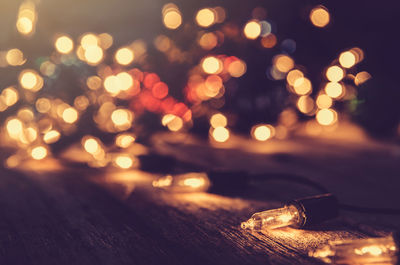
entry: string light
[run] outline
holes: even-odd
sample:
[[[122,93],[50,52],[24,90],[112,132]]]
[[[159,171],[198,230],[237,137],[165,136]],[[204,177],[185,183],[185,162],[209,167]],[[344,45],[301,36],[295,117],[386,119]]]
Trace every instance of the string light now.
[[[159,188],[167,191],[174,192],[202,192],[207,191],[210,186],[210,182],[208,177],[206,173],[194,172],[195,173],[190,173],[175,175],[168,175],[160,178],[152,182],[153,187]]]
[[[399,249],[399,234],[396,233],[386,237],[361,239],[336,241],[329,242],[328,244],[310,252],[309,256],[319,259],[327,263],[342,264],[394,264],[398,261]]]
[[[279,228],[289,226],[297,227],[298,228],[314,224],[336,217],[338,214],[338,206],[336,198],[331,194],[321,195],[294,200],[286,204],[284,207],[255,213],[246,221],[241,223],[241,228],[257,231]]]

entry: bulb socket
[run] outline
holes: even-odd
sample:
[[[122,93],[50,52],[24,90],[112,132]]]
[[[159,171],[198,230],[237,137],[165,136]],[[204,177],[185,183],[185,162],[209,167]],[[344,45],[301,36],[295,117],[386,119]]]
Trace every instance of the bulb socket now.
[[[339,210],[338,201],[336,197],[332,194],[324,194],[320,195],[303,198],[293,200],[287,203],[287,205],[291,205],[297,208],[300,216],[300,220],[297,227],[301,228],[318,224],[324,221],[329,220],[335,218],[339,215]]]

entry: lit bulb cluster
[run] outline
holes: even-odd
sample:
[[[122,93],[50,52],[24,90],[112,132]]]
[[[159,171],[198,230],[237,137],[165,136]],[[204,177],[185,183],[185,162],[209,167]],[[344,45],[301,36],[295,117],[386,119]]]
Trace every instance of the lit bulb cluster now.
[[[319,259],[327,263],[338,264],[365,264],[363,265],[372,264],[396,264],[399,260],[399,238],[397,233],[386,237],[349,240],[335,241],[330,242],[326,245],[310,252],[309,255],[314,258]]]
[[[100,148],[95,152],[88,152],[93,160],[91,166],[113,165],[122,168],[136,167],[135,157],[127,155],[130,140],[123,140],[122,136],[127,134],[136,139],[130,131],[137,129],[136,122],[146,111],[159,114],[161,125],[173,132],[186,131],[192,127],[196,117],[208,117],[210,122],[209,135],[212,143],[226,143],[231,137],[237,114],[223,112],[229,83],[237,85],[238,80],[248,72],[248,62],[238,56],[224,54],[215,50],[230,42],[239,46],[244,42],[259,44],[259,49],[271,51],[279,45],[287,48],[272,56],[271,65],[266,71],[268,79],[285,81],[294,103],[299,112],[316,118],[305,126],[312,131],[314,124],[328,126],[336,124],[339,113],[332,108],[334,101],[352,99],[357,91],[349,83],[359,86],[371,77],[367,72],[355,72],[355,66],[364,59],[363,51],[356,47],[342,52],[324,72],[327,81],[313,99],[313,86],[304,68],[296,63],[291,54],[295,51],[296,44],[294,40],[286,39],[279,43],[272,21],[267,20],[265,9],[261,7],[255,8],[246,23],[239,25],[227,21],[227,10],[222,6],[206,7],[197,10],[192,22],[186,22],[178,5],[168,3],[161,9],[162,21],[169,33],[156,36],[152,45],[163,54],[169,63],[190,64],[184,85],[182,102],[170,94],[178,94],[155,73],[139,70],[140,66],[149,66],[148,44],[141,40],[135,40],[115,48],[112,34],[87,32],[76,38],[64,33],[58,33],[53,36],[54,51],[47,57],[40,58],[38,69],[25,68],[27,54],[16,47],[0,52],[0,67],[19,67],[18,84],[4,88],[0,94],[0,111],[8,114],[0,133],[1,143],[18,148],[17,153],[5,162],[8,167],[16,167],[25,158],[43,159],[52,154],[52,146],[79,130],[79,124],[87,121],[88,112],[100,132],[116,134],[113,146],[106,146],[96,138]],[[291,107],[282,111],[276,124],[262,122],[252,126],[250,136],[257,141],[266,141],[273,138],[283,139],[298,127],[298,112]],[[63,69],[70,68],[78,69],[76,78],[81,87],[81,92],[71,101],[48,93],[48,87],[58,86],[57,82]],[[36,2],[27,0],[21,4],[17,15],[16,28],[21,35],[29,37],[35,33],[38,16]],[[316,27],[323,28],[330,25],[330,13],[325,6],[315,6],[309,14],[310,22]],[[179,36],[170,34],[187,34],[188,30],[183,30],[183,23],[195,33],[194,43],[185,50],[178,44]],[[89,136],[83,136],[82,143]]]
[[[210,186],[210,181],[206,173],[195,172],[189,173],[174,175],[167,175],[158,179],[153,181],[152,185],[156,188],[171,192],[185,193],[190,192],[190,193],[195,192],[202,192],[207,191]]]

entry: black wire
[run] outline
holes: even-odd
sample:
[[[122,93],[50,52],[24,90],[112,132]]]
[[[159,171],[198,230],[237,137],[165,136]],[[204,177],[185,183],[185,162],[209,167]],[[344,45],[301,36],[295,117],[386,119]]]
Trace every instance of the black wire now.
[[[340,209],[347,211],[362,213],[371,214],[381,214],[396,215],[400,215],[400,209],[398,208],[376,208],[370,207],[358,206],[340,203],[339,205]]]
[[[278,173],[280,174],[250,174],[250,177],[258,181],[275,179],[288,181],[304,185],[314,188],[317,191],[321,193],[331,193],[324,186],[319,183],[301,176],[294,175],[288,174],[284,174]],[[359,206],[343,203],[339,203],[339,207],[341,210],[360,213],[371,214],[379,214],[396,215],[400,215],[400,208],[380,208]]]

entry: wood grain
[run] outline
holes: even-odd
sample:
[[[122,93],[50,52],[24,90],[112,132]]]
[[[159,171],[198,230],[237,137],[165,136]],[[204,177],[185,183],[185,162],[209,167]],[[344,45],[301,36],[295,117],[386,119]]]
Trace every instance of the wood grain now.
[[[286,200],[316,193],[312,188],[276,179],[249,185],[245,190],[227,195],[207,193],[187,194],[174,194],[153,190],[150,184],[156,175],[138,171],[95,171],[82,168],[58,168],[48,160],[47,165],[51,170],[34,170],[28,167],[25,171],[20,172],[1,169],[0,186],[0,264],[169,264],[321,264],[307,256],[308,251],[330,240],[384,235],[398,227],[398,216],[375,216],[345,213],[337,219],[306,230],[287,228],[260,233],[254,233],[241,230],[238,225],[254,212],[279,206]],[[396,153],[388,146],[349,145],[345,146],[332,145],[327,141],[310,143],[303,139],[295,141],[286,146],[267,146],[273,151],[253,152],[234,149],[209,149],[193,144],[177,145],[167,141],[156,144],[160,151],[178,156],[196,158],[197,163],[213,168],[250,169],[271,174],[281,172],[301,174],[318,181],[337,193],[341,199],[361,203],[396,205],[399,199],[395,186],[399,167]],[[297,148],[287,148],[291,145],[301,146]],[[376,179],[386,183],[381,185]]]

